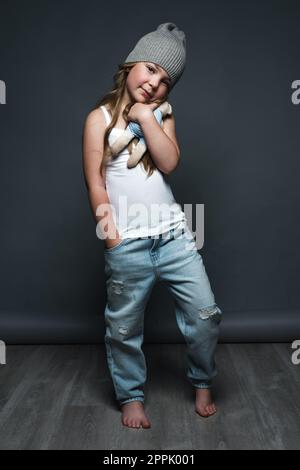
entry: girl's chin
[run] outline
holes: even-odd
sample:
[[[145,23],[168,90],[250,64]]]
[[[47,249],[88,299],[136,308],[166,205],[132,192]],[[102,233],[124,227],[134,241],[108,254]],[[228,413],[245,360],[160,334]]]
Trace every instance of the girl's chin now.
[[[143,96],[138,96],[140,97],[137,97],[136,101],[142,103],[147,104],[151,102],[148,98],[144,98]]]

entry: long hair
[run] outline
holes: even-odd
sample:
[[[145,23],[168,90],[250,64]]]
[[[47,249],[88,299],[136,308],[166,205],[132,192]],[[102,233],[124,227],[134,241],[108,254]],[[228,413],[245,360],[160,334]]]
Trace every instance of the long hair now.
[[[138,62],[129,62],[131,63],[119,64],[119,70],[113,77],[114,85],[113,89],[97,101],[92,110],[96,109],[103,105],[108,105],[108,109],[112,119],[105,131],[104,138],[103,156],[100,168],[100,174],[103,175],[103,169],[106,165],[111,155],[108,137],[111,130],[115,125],[118,119],[121,108],[122,99],[124,94],[126,84],[127,76],[130,71]],[[148,150],[146,150],[139,163],[139,164],[143,165],[148,177],[152,175],[153,171],[157,168],[152,159]],[[122,115],[123,119],[128,123],[129,122],[127,117],[131,107],[133,106],[134,102],[129,102],[123,110]],[[127,148],[131,155],[134,146],[132,145],[138,143],[138,138],[135,137],[129,144]],[[154,101],[160,104],[166,100],[167,96],[163,99]],[[116,156],[112,158],[118,157]]]

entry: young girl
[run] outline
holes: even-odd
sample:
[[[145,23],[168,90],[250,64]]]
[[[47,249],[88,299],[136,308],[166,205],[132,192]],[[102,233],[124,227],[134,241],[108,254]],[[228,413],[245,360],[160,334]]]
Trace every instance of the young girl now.
[[[108,364],[117,400],[122,412],[122,422],[125,426],[147,428],[151,426],[144,409],[144,386],[146,379],[146,364],[142,348],[144,311],[152,289],[158,279],[165,282],[174,298],[177,324],[186,341],[188,365],[187,378],[195,389],[195,410],[200,416],[209,417],[217,411],[211,395],[212,378],[217,374],[214,356],[218,340],[222,312],[216,304],[201,256],[198,252],[184,213],[176,202],[166,178],[178,165],[180,152],[176,137],[174,115],[167,115],[160,125],[153,112],[162,102],[167,101],[168,95],[184,71],[186,56],[186,45],[185,34],[173,23],[164,23],[141,38],[114,76],[115,88],[103,98],[88,115],[85,122],[83,141],[83,166],[90,204],[101,234],[105,241],[104,253],[107,294],[107,302],[104,314],[106,327],[105,340]],[[109,148],[124,131],[130,121],[140,125],[147,147],[147,151],[136,166],[129,168],[127,162],[138,139],[134,140],[114,158]]]

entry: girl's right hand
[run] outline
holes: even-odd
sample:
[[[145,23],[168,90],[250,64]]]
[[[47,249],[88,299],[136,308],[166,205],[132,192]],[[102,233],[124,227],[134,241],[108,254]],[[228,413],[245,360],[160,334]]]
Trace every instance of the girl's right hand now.
[[[158,106],[159,108],[159,103],[153,102],[149,104],[143,103],[135,103],[130,109],[127,117],[128,121],[132,121],[137,123],[140,124],[141,120],[142,119],[150,113],[154,113],[153,112]]]
[[[115,239],[106,238],[105,241],[105,247],[108,249],[112,248],[120,243],[123,239],[119,237]]]

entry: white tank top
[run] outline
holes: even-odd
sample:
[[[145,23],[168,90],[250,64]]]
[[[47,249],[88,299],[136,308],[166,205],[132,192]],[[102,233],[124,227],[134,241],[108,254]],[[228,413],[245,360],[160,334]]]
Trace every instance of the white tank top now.
[[[149,177],[141,162],[137,164],[134,168],[127,168],[127,161],[129,157],[129,152],[126,147],[117,157],[109,161],[106,167],[106,189],[112,209],[113,219],[121,238],[132,238],[152,236],[167,232],[173,228],[180,229],[184,227],[186,222],[186,217],[180,206],[175,200],[170,186],[166,181],[164,174],[155,167],[153,174]],[[110,145],[122,134],[123,130],[118,128],[114,127],[109,134],[109,143]],[[104,105],[100,106],[103,111],[108,126],[111,121],[111,117],[106,107]]]

